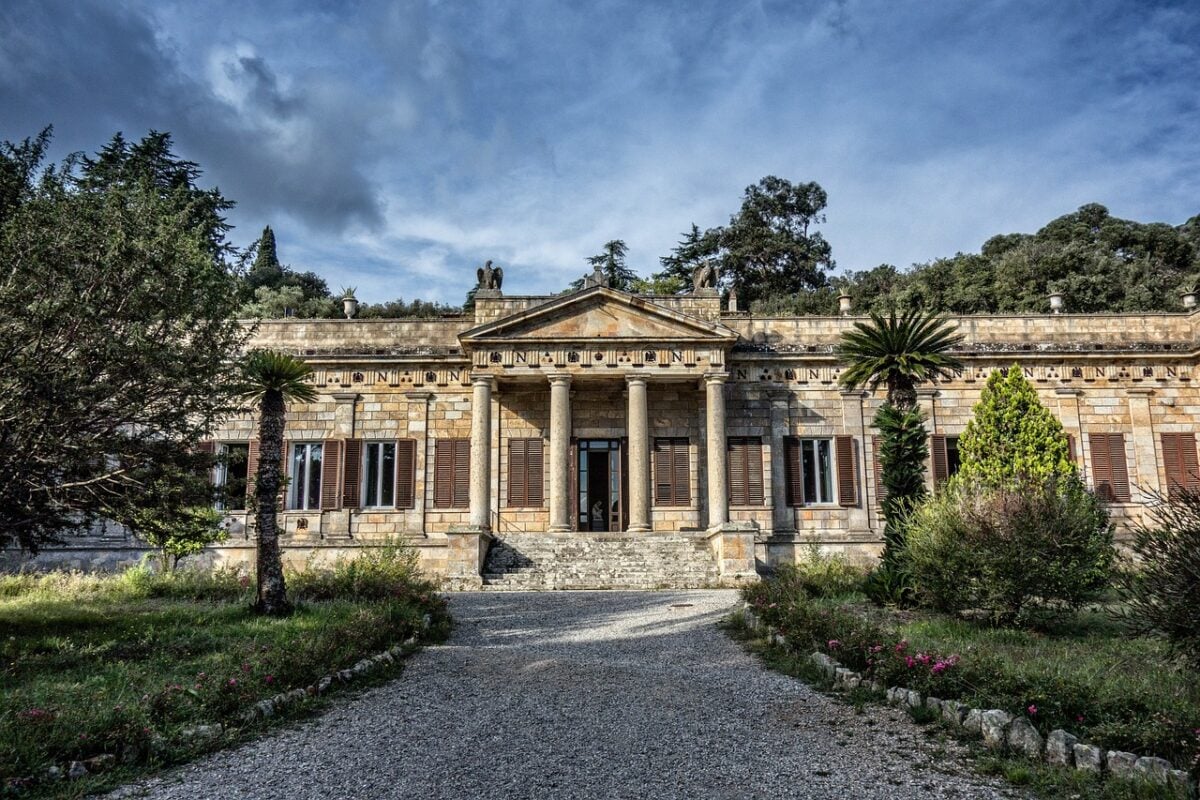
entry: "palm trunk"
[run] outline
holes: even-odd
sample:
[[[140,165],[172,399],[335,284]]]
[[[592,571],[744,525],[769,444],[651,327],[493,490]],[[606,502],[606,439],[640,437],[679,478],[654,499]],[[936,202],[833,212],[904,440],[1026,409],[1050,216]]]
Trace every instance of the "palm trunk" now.
[[[281,479],[280,473],[285,419],[285,405],[281,392],[268,390],[261,402],[259,438],[260,456],[256,477],[255,499],[256,503],[257,559],[257,596],[254,608],[257,613],[272,616],[283,616],[292,610],[287,598],[278,537],[277,513]]]
[[[903,376],[891,375],[888,379],[887,401],[894,407],[901,411],[909,411],[917,406],[917,393],[915,385],[911,380]]]

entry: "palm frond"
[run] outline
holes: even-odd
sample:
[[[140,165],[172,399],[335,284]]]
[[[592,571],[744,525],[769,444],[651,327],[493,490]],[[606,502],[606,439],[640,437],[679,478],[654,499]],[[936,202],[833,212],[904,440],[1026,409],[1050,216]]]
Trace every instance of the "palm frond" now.
[[[868,387],[873,390],[893,377],[898,376],[914,383],[924,383],[951,376],[962,368],[962,363],[948,352],[964,339],[946,317],[917,310],[909,310],[898,316],[894,310],[886,316],[873,311],[868,321],[855,322],[853,328],[844,332],[835,353],[846,367],[840,375],[840,382],[850,389]]]
[[[258,349],[250,351],[244,358],[241,367],[241,384],[238,392],[244,399],[257,400],[269,392],[278,392],[286,402],[314,402],[319,394],[309,381],[313,371],[307,363],[293,356],[275,351]]]

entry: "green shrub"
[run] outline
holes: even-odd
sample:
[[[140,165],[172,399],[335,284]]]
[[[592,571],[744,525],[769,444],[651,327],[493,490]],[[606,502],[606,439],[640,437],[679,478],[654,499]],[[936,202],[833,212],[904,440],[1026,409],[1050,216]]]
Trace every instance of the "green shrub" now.
[[[1132,547],[1137,563],[1121,575],[1119,589],[1125,603],[1121,613],[1122,619],[1134,632],[1164,636],[1176,651],[1187,659],[1193,667],[1200,667],[1200,490],[1183,490],[1169,498],[1159,498],[1151,510],[1151,524],[1136,527]]]
[[[850,563],[842,554],[823,554],[817,544],[811,544],[803,559],[794,564],[784,564],[776,567],[774,577],[781,590],[799,593],[809,597],[837,598],[851,596],[862,592],[865,570]]]
[[[903,550],[907,517],[926,497],[925,460],[928,455],[927,436],[924,413],[918,408],[903,409],[884,402],[875,416],[874,423],[880,431],[880,447],[879,458],[882,472],[883,494],[881,506],[885,524],[884,536],[885,540],[882,569],[889,571],[900,566]]]
[[[1053,611],[1072,610],[1099,597],[1110,584],[1114,556],[1111,525],[1105,506],[1074,477],[1054,478],[1021,486],[989,486],[953,479],[938,496],[928,501],[912,515],[904,556],[912,575],[919,602],[946,612],[983,611],[994,624],[1029,623]]]
[[[365,550],[352,558],[338,560],[331,568],[325,569],[308,565],[304,570],[288,575],[287,583],[294,598],[299,601],[317,601],[337,599],[360,600],[370,599],[381,600],[414,595],[428,596],[434,593],[434,585],[420,574],[419,557],[414,549],[401,543],[390,542],[381,547]]]

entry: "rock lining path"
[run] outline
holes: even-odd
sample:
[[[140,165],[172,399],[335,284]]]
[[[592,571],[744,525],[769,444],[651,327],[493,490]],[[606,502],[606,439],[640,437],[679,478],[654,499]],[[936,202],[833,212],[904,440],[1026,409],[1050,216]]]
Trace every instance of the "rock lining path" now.
[[[450,596],[458,626],[448,644],[421,652],[396,681],[343,700],[323,715],[116,794],[160,799],[231,798],[302,800],[313,798],[877,798],[1002,798],[1022,796],[1012,789],[969,773],[954,745],[937,744],[894,709],[870,708],[864,715],[787,677],[767,671],[715,626],[738,599],[731,591],[481,593]]]

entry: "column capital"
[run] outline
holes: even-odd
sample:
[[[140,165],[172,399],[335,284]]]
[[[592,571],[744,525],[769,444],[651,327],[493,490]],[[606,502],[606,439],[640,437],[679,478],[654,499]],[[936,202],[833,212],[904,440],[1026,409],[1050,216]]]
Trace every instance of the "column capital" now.
[[[495,389],[495,378],[493,375],[485,373],[472,373],[470,377],[473,385],[479,385],[486,384],[491,389]]]
[[[547,378],[551,384],[563,384],[568,386],[571,384],[572,376],[570,372],[552,372],[547,374]]]
[[[434,393],[426,391],[410,391],[403,394],[409,401],[423,402],[427,402],[432,399]]]
[[[359,393],[355,392],[338,392],[331,395],[333,399],[339,403],[356,403],[360,397]]]
[[[703,374],[704,381],[708,384],[724,383],[731,377],[727,371],[708,371]]]
[[[649,380],[649,376],[643,373],[633,373],[625,376],[625,378],[627,385],[632,384],[639,384],[643,385],[647,384]]]

